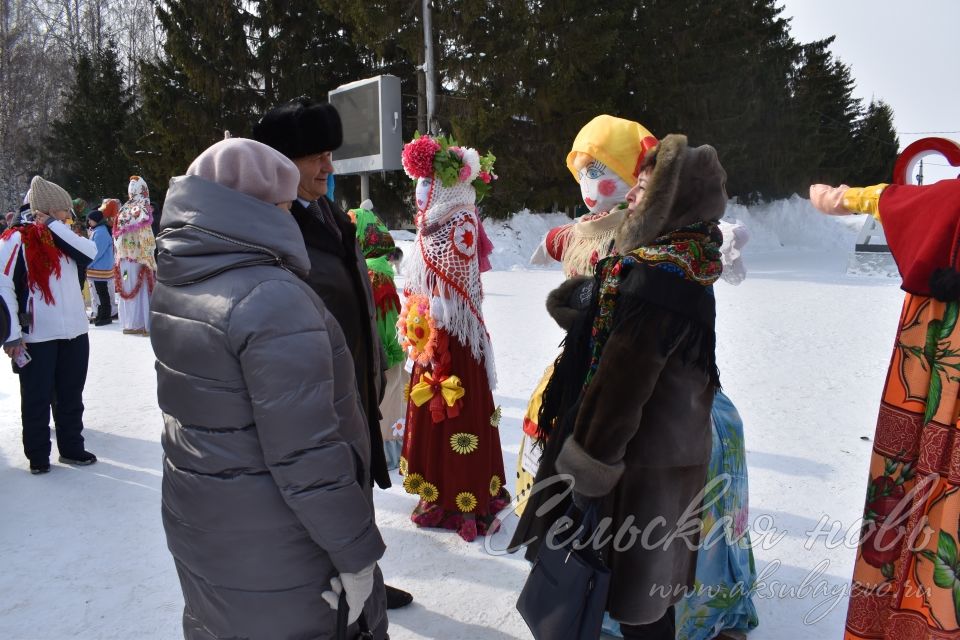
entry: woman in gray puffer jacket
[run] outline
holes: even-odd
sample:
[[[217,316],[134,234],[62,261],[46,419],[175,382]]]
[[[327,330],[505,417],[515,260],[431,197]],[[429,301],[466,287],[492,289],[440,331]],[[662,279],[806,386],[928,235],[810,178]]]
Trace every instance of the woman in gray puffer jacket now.
[[[292,162],[270,148],[250,140],[230,139],[218,143],[196,158],[185,176],[170,181],[159,238],[158,281],[151,304],[152,342],[157,359],[158,401],[164,416],[162,514],[169,548],[175,560],[185,600],[183,623],[186,639],[324,639],[336,637],[336,591],[345,590],[352,624],[362,613],[377,638],[386,638],[385,593],[377,563],[386,549],[375,523],[371,490],[369,433],[357,396],[352,360],[338,324],[303,280],[310,267],[300,230],[286,210],[295,197],[299,174]]]

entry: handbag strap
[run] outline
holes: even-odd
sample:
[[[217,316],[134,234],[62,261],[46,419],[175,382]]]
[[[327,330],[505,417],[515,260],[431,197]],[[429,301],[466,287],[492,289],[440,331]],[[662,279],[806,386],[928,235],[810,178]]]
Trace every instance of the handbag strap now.
[[[347,637],[348,627],[349,606],[346,599],[346,595],[345,591],[341,591],[338,602],[337,617],[337,640],[352,640]],[[361,613],[358,620],[359,634],[354,640],[373,640],[374,636],[372,632],[369,628],[364,613]]]
[[[598,500],[591,500],[586,510],[582,512],[581,524],[586,532],[587,530],[592,534],[596,529],[598,525],[598,513],[599,511]]]
[[[565,516],[573,522],[577,522],[576,515],[580,513],[580,519],[578,525],[579,529],[576,538],[576,542],[582,542],[590,538],[595,532],[598,526],[599,500],[591,500],[585,510],[581,511],[572,501],[567,510]]]

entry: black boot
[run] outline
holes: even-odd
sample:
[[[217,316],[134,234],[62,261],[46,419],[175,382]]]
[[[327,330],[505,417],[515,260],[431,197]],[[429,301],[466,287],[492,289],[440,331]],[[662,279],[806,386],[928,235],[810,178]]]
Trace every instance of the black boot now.
[[[93,454],[87,451],[83,451],[75,455],[66,456],[62,455],[58,456],[61,463],[77,466],[87,466],[97,462],[97,457]]]
[[[30,470],[31,474],[37,475],[42,474],[49,473],[50,469],[50,464],[48,460],[39,460],[35,461],[30,461]]]
[[[387,585],[385,585],[387,600],[387,610],[393,610],[405,607],[412,603],[414,597],[409,593],[404,591]]]

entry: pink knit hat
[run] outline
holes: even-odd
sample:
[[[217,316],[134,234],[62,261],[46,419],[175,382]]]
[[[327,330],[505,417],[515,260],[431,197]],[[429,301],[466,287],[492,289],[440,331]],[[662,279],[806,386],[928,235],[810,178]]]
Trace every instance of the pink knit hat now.
[[[271,205],[296,200],[300,176],[299,171],[294,163],[282,154],[267,145],[246,138],[230,138],[216,143],[205,150],[190,165],[185,174],[200,177],[251,196]]]

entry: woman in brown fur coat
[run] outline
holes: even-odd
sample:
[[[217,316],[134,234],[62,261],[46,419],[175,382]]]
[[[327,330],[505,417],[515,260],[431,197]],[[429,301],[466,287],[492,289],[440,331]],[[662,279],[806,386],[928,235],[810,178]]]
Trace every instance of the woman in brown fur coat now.
[[[534,489],[512,544],[528,545],[527,556],[532,561],[550,528],[567,509],[568,500],[549,500],[572,489],[578,506],[597,501],[606,531],[596,542],[612,572],[608,611],[620,623],[625,638],[674,639],[674,606],[693,585],[700,528],[698,516],[711,449],[710,409],[720,380],[715,363],[715,307],[711,286],[721,274],[719,220],[726,205],[725,173],[712,146],[689,147],[685,136],[670,135],[646,159],[639,180],[628,196],[630,212],[618,231],[616,243],[622,255],[601,261],[593,277],[569,279],[548,297],[548,311],[570,333],[546,392],[539,425],[552,433],[536,480],[538,484],[559,474],[573,484],[546,482]]]

